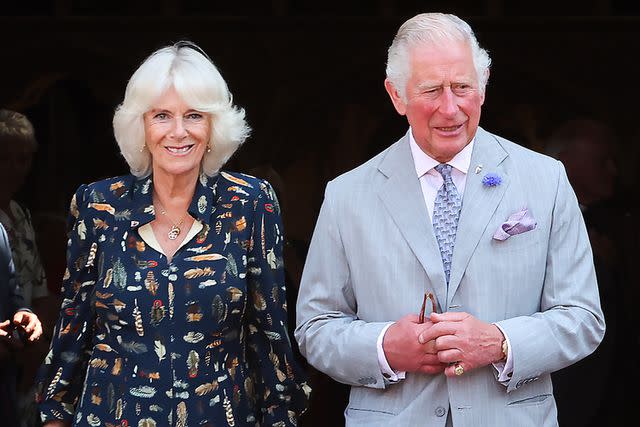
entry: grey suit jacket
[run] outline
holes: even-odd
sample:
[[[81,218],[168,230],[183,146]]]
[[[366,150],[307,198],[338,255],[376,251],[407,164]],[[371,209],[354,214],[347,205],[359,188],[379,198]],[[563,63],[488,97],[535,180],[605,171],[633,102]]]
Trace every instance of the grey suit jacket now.
[[[298,298],[296,335],[301,351],[312,365],[339,381],[353,386],[345,414],[347,426],[413,425],[444,426],[448,409],[455,427],[498,426],[552,426],[558,424],[550,373],[576,362],[596,349],[605,332],[589,241],[578,204],[561,163],[478,128],[467,179],[448,289],[445,280],[441,258],[414,166],[407,135],[365,164],[329,182],[308,254]],[[386,325],[409,313],[418,313],[425,290],[434,291],[443,311],[465,311],[486,322],[497,322],[509,337],[514,364],[513,376],[507,386],[498,383],[493,366],[477,369],[455,378],[411,373],[400,383],[388,384],[379,369],[375,340]],[[510,215],[525,207],[529,209],[537,221],[537,228],[501,242],[492,238],[495,231]],[[503,181],[496,187],[483,186],[482,179],[486,173],[497,173]],[[474,173],[477,165],[483,165],[482,173]]]

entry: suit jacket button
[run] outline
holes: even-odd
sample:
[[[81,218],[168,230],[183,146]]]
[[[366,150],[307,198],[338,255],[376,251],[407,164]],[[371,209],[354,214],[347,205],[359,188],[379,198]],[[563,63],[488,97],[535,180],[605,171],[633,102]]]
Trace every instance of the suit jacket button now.
[[[435,410],[435,415],[438,417],[443,417],[446,413],[447,412],[445,408],[441,406],[438,406]]]

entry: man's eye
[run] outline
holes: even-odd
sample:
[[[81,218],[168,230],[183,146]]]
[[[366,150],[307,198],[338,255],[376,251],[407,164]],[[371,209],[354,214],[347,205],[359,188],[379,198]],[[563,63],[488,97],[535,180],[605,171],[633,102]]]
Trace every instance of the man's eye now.
[[[465,84],[456,84],[451,86],[452,91],[456,94],[460,95],[469,93],[472,89],[471,85]]]

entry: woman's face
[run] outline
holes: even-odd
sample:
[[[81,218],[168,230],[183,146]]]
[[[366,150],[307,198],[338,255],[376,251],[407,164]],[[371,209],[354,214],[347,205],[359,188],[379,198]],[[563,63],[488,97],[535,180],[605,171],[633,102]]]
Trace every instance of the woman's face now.
[[[178,176],[199,172],[200,166],[211,135],[211,118],[210,114],[197,111],[185,103],[172,87],[160,96],[151,109],[144,114],[145,143],[152,157],[154,174],[163,173]]]

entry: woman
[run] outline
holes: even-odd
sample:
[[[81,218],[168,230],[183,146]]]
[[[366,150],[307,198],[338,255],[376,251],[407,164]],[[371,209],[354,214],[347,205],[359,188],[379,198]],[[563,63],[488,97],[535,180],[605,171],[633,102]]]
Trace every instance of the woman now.
[[[293,359],[286,329],[286,310],[282,258],[282,230],[278,204],[271,186],[265,181],[247,175],[218,171],[249,134],[243,110],[233,107],[227,85],[212,62],[192,43],[180,43],[155,51],[133,74],[113,121],[115,137],[133,175],[118,177],[79,187],[72,200],[70,212],[70,240],[64,284],[64,299],[51,350],[42,368],[42,379],[38,397],[44,426],[112,426],[293,425],[305,409],[310,391]]]

